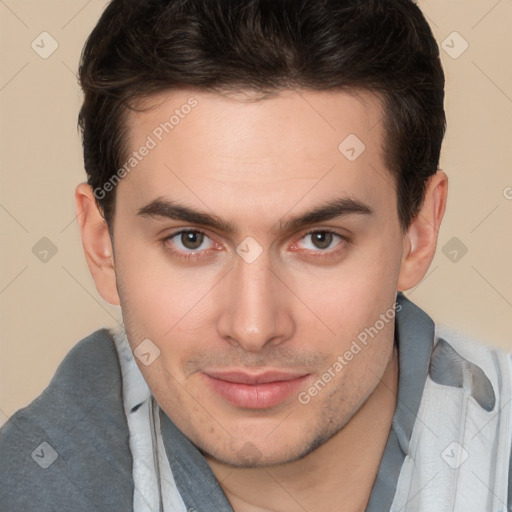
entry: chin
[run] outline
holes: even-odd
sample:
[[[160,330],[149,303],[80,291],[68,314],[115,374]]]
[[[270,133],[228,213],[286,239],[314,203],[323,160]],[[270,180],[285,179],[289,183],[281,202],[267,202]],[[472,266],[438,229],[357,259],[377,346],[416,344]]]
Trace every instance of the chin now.
[[[314,436],[311,440],[300,439],[293,445],[289,445],[290,439],[286,445],[271,446],[264,438],[261,442],[261,448],[251,441],[247,441],[239,446],[234,447],[230,447],[225,450],[220,450],[218,445],[214,447],[210,450],[201,448],[198,449],[205,457],[214,459],[226,465],[236,468],[252,468],[276,466],[293,462],[302,459],[321,446],[331,438],[336,432],[329,432]]]

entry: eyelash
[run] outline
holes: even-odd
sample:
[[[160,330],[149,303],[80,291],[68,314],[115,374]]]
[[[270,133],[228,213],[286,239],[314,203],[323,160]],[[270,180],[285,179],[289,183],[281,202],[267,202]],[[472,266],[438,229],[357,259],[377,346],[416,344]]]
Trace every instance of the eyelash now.
[[[184,252],[171,248],[168,242],[184,233],[195,233],[204,235],[208,238],[211,238],[204,232],[197,229],[183,229],[167,236],[162,240],[164,247],[174,255],[184,260],[199,260],[211,257],[211,255],[203,256],[201,253],[205,252],[205,250],[200,250],[193,252]],[[346,236],[334,231],[323,229],[317,229],[306,232],[298,239],[301,240],[310,235],[313,235],[317,233],[330,234],[334,235],[340,238],[341,242],[336,246],[337,248],[330,250],[324,250],[312,251],[317,254],[307,256],[316,260],[321,259],[329,258],[336,255],[342,250],[339,246],[344,246],[351,243],[351,240]]]

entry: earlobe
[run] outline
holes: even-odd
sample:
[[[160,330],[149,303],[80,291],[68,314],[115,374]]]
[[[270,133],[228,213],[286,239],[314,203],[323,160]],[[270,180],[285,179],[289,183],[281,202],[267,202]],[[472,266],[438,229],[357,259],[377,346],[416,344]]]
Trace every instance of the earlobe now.
[[[112,243],[106,222],[98,208],[92,189],[87,183],[81,183],[76,189],[75,193],[76,213],[87,263],[99,293],[104,300],[113,305],[120,305],[120,300],[117,292],[115,268]]]
[[[427,183],[425,198],[419,212],[411,222],[407,231],[403,238],[403,249],[401,267],[397,287],[398,291],[404,291],[412,288],[418,284],[426,274],[435,254],[439,230],[446,206],[448,185],[448,178],[444,172],[439,170],[436,174],[431,177]]]

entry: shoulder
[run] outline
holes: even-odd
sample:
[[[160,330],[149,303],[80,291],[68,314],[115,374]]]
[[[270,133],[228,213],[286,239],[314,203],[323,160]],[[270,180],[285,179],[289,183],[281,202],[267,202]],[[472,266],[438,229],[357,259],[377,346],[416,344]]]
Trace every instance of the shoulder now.
[[[466,379],[472,378],[466,383],[468,387],[475,387],[475,379],[479,382],[484,380],[489,381],[495,393],[502,395],[508,402],[512,397],[512,352],[506,350],[479,339],[459,328],[440,324],[435,325],[434,346],[430,362],[429,372],[432,377],[436,370],[443,370],[445,374],[452,373],[459,373],[464,370],[463,374]]]
[[[472,351],[479,351],[483,350],[487,352],[492,352],[512,357],[512,349],[504,349],[492,344],[491,342],[481,339],[469,333],[463,329],[449,325],[443,324],[436,322],[435,328],[436,338],[442,338],[450,342],[452,345],[460,347],[469,353]],[[511,348],[512,346],[512,339],[511,341]]]
[[[17,509],[26,510],[49,510],[68,510],[83,511],[96,509],[118,511],[131,509],[132,501],[131,453],[129,447],[129,433],[122,403],[122,379],[116,350],[111,332],[106,329],[100,329],[78,342],[62,361],[49,385],[34,401],[14,414],[0,431],[0,512]]]
[[[489,446],[500,441],[502,449],[494,450],[494,466],[500,466],[507,477],[508,487],[508,501],[506,510],[512,510],[512,352],[492,345],[461,330],[443,325],[436,325],[435,347],[431,359],[429,373],[431,378],[438,383],[465,388],[467,393],[474,398],[477,403],[492,415],[485,427],[490,428],[496,418],[501,418],[500,423],[507,426],[496,431],[493,439],[488,440]]]

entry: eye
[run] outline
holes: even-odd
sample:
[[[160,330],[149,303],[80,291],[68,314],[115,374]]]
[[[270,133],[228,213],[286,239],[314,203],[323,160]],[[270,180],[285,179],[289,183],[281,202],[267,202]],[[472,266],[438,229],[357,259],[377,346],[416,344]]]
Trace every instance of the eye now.
[[[334,232],[323,230],[325,231],[319,230],[307,233],[301,240],[310,240],[310,244],[306,244],[306,249],[315,251],[316,252],[325,252],[326,249],[332,248],[333,244],[337,240],[341,241],[341,242],[346,241],[346,237],[343,236]],[[335,247],[341,243],[339,242],[334,246]]]
[[[308,249],[315,248],[324,249],[328,249],[332,243],[334,238],[334,234],[330,232],[317,231],[312,233],[307,234],[304,238],[306,239],[310,237],[312,247],[307,247]]]
[[[214,244],[206,234],[197,230],[182,230],[165,238],[164,242],[168,245],[174,246],[176,248],[170,247],[173,252],[180,253],[184,253],[186,257],[188,252],[205,251],[214,247]]]

